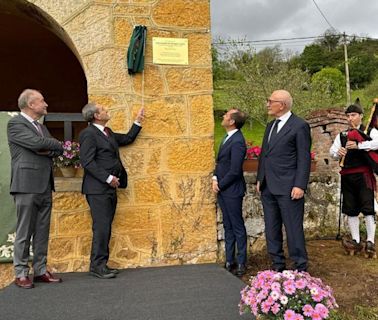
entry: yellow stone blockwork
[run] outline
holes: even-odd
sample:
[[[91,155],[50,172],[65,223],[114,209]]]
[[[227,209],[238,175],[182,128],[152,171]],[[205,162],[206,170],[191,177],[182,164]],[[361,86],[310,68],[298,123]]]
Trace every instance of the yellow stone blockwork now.
[[[181,140],[177,139],[171,144],[167,147],[168,169],[173,172],[179,173],[192,172],[210,172],[214,165],[213,140],[209,138],[210,139],[190,139],[186,140],[182,139]]]
[[[168,92],[171,94],[183,93],[196,92],[200,93],[206,91],[208,92],[212,90],[212,71],[208,68],[168,68],[165,73],[168,88]]]
[[[217,258],[216,214],[213,195],[211,191],[211,175],[214,165],[213,139],[212,90],[210,15],[208,0],[118,0],[116,6],[112,0],[66,0],[32,0],[35,4],[60,23],[78,50],[87,80],[89,99],[109,107],[112,118],[108,125],[114,130],[127,133],[143,100],[146,112],[142,130],[134,144],[120,150],[122,160],[129,173],[129,189],[118,191],[118,206],[113,226],[113,232],[110,244],[111,251],[109,265],[119,267],[215,262]],[[58,192],[54,194],[49,247],[49,268],[53,271],[87,271],[92,238],[90,212],[84,196],[77,192]],[[157,65],[152,64],[152,36],[189,38],[189,66]],[[144,81],[141,74],[129,76],[126,67],[126,52],[133,25],[144,22],[148,27]],[[11,265],[0,265],[1,278],[0,285],[7,283],[13,278]]]
[[[214,132],[213,106],[212,96],[208,95],[200,95],[194,96],[189,98],[191,126],[191,134],[196,135],[202,135],[213,136]]]
[[[158,99],[151,101],[146,101],[145,105],[146,117],[145,125],[143,123],[143,134],[151,136],[182,136],[188,134],[188,126],[189,122],[187,108],[187,102],[184,96],[178,96],[168,97],[164,99]],[[134,109],[139,109],[140,105],[138,104]]]
[[[154,20],[158,25],[165,26],[175,27],[198,28],[200,27],[205,28],[210,28],[210,15],[209,0],[199,0],[195,1],[189,0],[159,0],[152,10],[152,16]]]

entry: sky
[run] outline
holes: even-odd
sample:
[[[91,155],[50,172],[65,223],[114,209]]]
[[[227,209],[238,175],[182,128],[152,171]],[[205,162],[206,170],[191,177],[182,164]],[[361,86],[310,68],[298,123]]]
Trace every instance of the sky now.
[[[321,36],[332,25],[338,32],[350,35],[367,36],[378,39],[378,22],[376,18],[378,11],[378,0],[210,0],[211,6],[211,24],[213,41],[217,42],[218,36],[225,40],[230,39],[245,39],[251,41]],[[314,40],[294,40],[290,41],[282,41],[281,49],[301,53],[305,45],[309,44]],[[253,44],[258,51],[270,43],[260,43],[256,45]],[[317,8],[315,2],[324,15],[325,19]]]

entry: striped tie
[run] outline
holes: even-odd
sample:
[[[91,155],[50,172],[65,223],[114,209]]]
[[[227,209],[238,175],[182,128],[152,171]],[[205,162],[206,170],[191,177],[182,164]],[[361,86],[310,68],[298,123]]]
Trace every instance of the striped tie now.
[[[42,136],[44,136],[41,124],[36,120],[34,121],[33,122],[33,123],[36,127],[39,135]]]

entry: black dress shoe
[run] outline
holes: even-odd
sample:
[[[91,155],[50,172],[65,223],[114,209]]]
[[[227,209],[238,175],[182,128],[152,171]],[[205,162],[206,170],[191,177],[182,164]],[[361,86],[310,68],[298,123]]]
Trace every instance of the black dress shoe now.
[[[229,272],[233,272],[231,271],[235,268],[235,264],[234,263],[226,262],[224,268]]]
[[[272,266],[272,270],[276,272],[284,272],[282,271],[286,270],[286,266]]]
[[[301,266],[303,267],[298,267],[294,270],[297,270],[299,272],[307,272],[307,267],[305,267]]]
[[[91,275],[101,279],[106,279],[115,278],[116,276],[116,274],[111,272],[105,267],[101,268],[92,268],[90,269],[90,273]]]
[[[243,276],[246,272],[246,266],[243,264],[238,264],[237,268],[235,272],[235,275],[239,277]]]
[[[119,274],[119,270],[117,269],[110,268],[107,266],[105,266],[105,269],[110,272],[114,274]]]

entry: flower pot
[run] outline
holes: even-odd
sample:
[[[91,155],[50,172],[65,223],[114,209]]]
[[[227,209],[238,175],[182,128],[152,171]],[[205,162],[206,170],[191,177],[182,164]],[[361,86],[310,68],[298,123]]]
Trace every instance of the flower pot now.
[[[75,177],[76,173],[76,169],[73,167],[60,167],[60,170],[64,178],[65,177],[70,178]]]
[[[243,163],[243,171],[248,172],[257,172],[258,166],[258,159],[245,159]]]
[[[76,170],[76,172],[75,177],[82,178],[83,178],[84,174],[84,169],[81,167],[79,168],[74,169]]]

